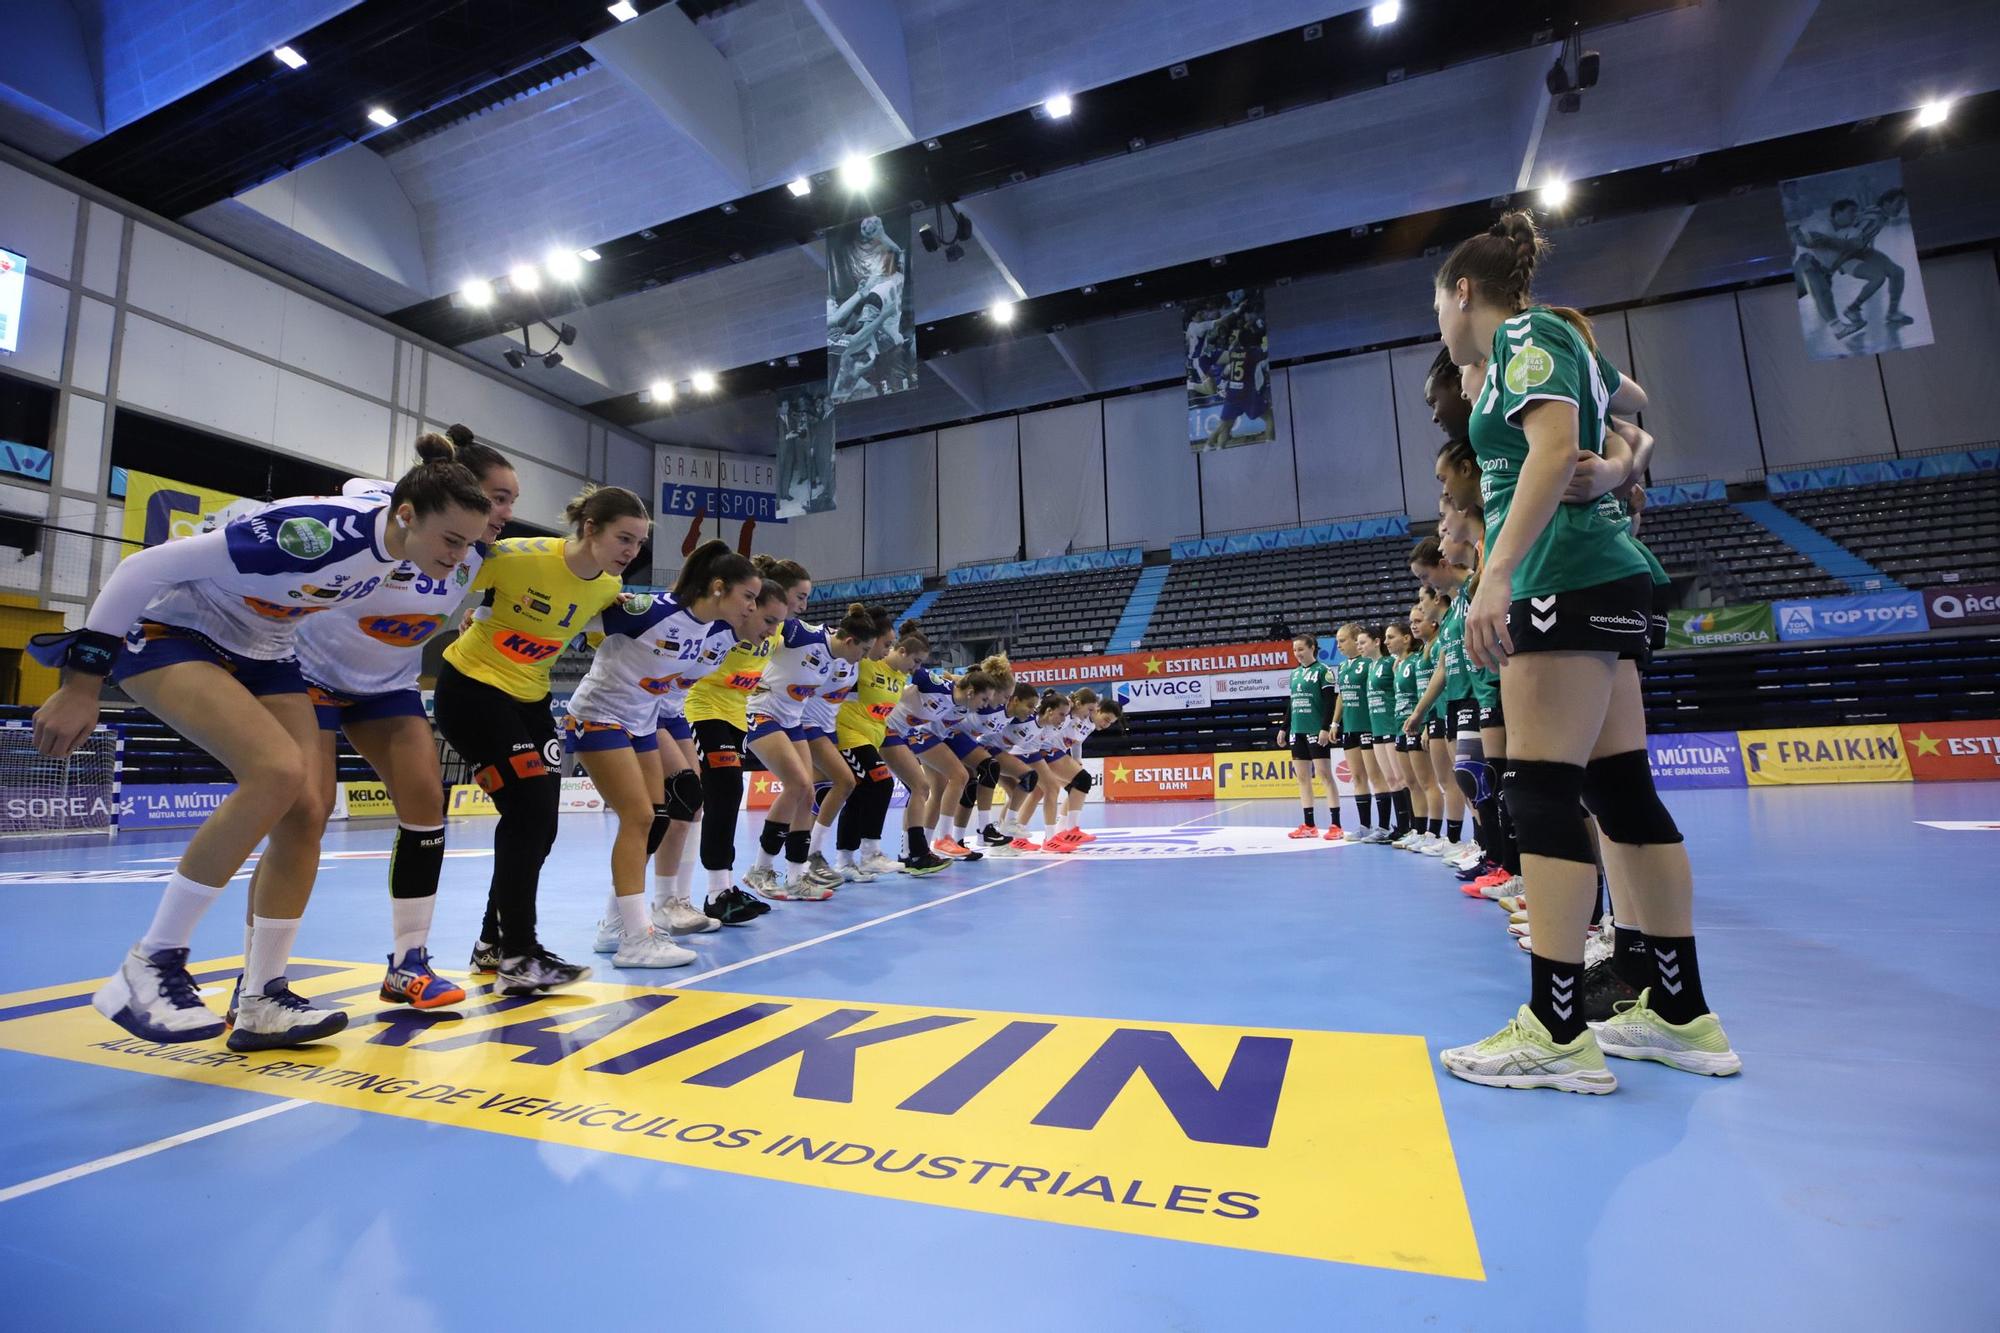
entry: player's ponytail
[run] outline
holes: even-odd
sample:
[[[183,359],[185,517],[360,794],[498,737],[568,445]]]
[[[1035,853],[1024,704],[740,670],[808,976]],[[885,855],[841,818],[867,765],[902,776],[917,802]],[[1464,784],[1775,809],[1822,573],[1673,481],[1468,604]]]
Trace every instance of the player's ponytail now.
[[[874,614],[863,602],[850,603],[836,627],[836,633],[853,642],[871,642],[876,636],[876,619]]]
[[[672,589],[673,598],[685,607],[701,597],[721,595],[725,590],[758,577],[750,560],[734,551],[725,541],[715,539],[701,544],[686,559]]]
[[[456,446],[447,436],[429,431],[416,440],[417,463],[399,479],[391,493],[390,506],[393,513],[406,504],[411,506],[413,516],[420,517],[456,507],[486,515],[491,510],[491,503],[473,472],[456,460]]]
[[[453,444],[455,461],[466,467],[483,484],[496,469],[512,470],[512,464],[499,450],[478,440],[471,428],[461,423],[454,423],[446,429],[445,436]]]
[[[1532,304],[1532,283],[1536,269],[1549,248],[1531,214],[1522,210],[1507,211],[1485,232],[1460,242],[1437,272],[1436,287],[1447,292],[1455,290],[1458,280],[1468,280],[1476,296],[1507,311],[1518,311]]]

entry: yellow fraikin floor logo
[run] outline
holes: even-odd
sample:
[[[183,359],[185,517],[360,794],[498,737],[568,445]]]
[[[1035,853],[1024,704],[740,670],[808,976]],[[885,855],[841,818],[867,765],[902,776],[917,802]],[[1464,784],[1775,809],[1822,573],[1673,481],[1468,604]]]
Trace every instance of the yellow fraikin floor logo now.
[[[696,1167],[922,1203],[1178,1240],[1465,1278],[1483,1275],[1425,1044],[1419,1037],[1122,1021],[594,984],[555,996],[505,998],[477,987],[461,1008],[423,1012],[378,1003],[380,966],[297,961],[291,975],[300,993],[348,1006],[354,1024],[333,1042],[306,1051],[235,1055],[218,1042],[163,1046],[126,1037],[88,1007],[93,982],[0,997],[0,1048]],[[195,969],[219,1005],[239,960],[218,960]]]

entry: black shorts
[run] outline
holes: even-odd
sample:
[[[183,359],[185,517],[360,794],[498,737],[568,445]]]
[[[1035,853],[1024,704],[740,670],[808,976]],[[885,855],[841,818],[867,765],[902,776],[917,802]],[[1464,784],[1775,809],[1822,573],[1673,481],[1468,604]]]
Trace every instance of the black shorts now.
[[[1293,734],[1290,746],[1291,757],[1296,760],[1309,762],[1330,757],[1330,748],[1318,740],[1317,735]]]
[[[1371,734],[1364,732],[1359,733],[1350,732],[1341,734],[1339,740],[1341,748],[1348,750],[1369,750],[1373,748],[1373,738]]]
[[[1479,729],[1504,728],[1505,720],[1501,702],[1497,699],[1491,706],[1480,705],[1477,710],[1477,722]]]
[[[1452,738],[1476,734],[1479,724],[1479,708],[1474,698],[1467,696],[1452,700],[1448,708],[1450,733]]]
[[[1409,753],[1422,751],[1424,743],[1422,737],[1406,732],[1398,732],[1394,739],[1394,747],[1397,752]]]
[[[1651,654],[1663,651],[1666,645],[1668,626],[1668,613],[1672,609],[1673,595],[1673,586],[1671,582],[1663,583],[1655,582],[1652,586],[1652,597],[1648,644]]]
[[[1426,720],[1423,730],[1424,737],[1427,741],[1449,739],[1449,730],[1446,718],[1433,716]]]
[[[1507,624],[1516,654],[1563,651],[1615,653],[1620,659],[1645,660],[1648,655],[1655,590],[1650,574],[1643,572],[1618,580],[1542,596],[1515,599],[1509,607]]]

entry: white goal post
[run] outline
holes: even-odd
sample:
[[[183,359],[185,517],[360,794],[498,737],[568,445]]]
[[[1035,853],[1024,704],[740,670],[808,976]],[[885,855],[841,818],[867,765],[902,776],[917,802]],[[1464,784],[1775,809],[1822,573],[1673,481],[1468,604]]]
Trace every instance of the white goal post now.
[[[117,727],[97,726],[67,758],[51,758],[35,752],[30,721],[0,722],[0,837],[41,836],[80,833],[116,833],[122,801],[123,732]]]

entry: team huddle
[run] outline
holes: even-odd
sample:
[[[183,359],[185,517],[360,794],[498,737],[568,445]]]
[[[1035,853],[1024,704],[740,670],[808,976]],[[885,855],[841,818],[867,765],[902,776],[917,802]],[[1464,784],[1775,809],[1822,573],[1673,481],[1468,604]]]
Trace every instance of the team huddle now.
[[[339,496],[279,500],[207,534],[135,552],[106,583],[80,630],[37,639],[36,659],[63,668],[63,683],[34,719],[37,748],[65,755],[94,727],[107,678],[229,768],[238,785],[193,836],[146,931],[93,1001],[102,1014],[147,1041],[191,1041],[223,1036],[235,1051],[301,1046],[342,1030],[347,1015],[298,996],[284,975],[315,876],[336,783],[336,737],[343,734],[385,782],[399,821],[389,870],[392,943],[380,999],[428,1010],[464,1000],[465,989],[432,967],[428,937],[445,854],[442,764],[418,684],[422,647],[470,601],[435,680],[435,724],[498,810],[487,904],[470,966],[513,997],[561,989],[590,975],[543,945],[536,923],[541,870],[555,843],[565,754],[580,761],[617,819],[607,904],[593,946],[620,968],[672,968],[696,961],[688,937],[752,923],[776,902],[826,900],[842,885],[1029,851],[1065,853],[1093,838],[1077,822],[1092,780],[1080,762],[1083,740],[1123,711],[1086,688],[1068,696],[1017,684],[1003,656],[956,674],[933,668],[922,626],[858,602],[824,625],[802,619],[813,581],[797,562],[743,556],[714,540],[691,552],[670,592],[628,591],[620,580],[651,532],[641,498],[620,488],[588,488],[566,507],[570,536],[499,539],[519,495],[516,470],[463,426],[418,441],[419,463],[395,484],[357,479]],[[263,841],[252,875],[242,976],[223,1019],[206,1006],[185,966],[195,925]],[[761,827],[756,863],[737,881],[735,851],[746,749],[776,778],[781,792]],[[553,663],[579,635],[593,646],[589,669],[558,718],[550,702]],[[897,784],[908,794],[900,857],[881,850]],[[698,908],[688,842],[696,840],[705,888]]]

